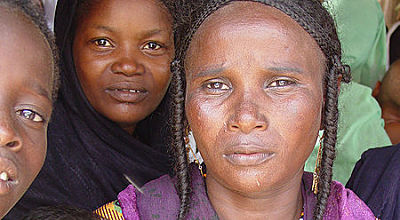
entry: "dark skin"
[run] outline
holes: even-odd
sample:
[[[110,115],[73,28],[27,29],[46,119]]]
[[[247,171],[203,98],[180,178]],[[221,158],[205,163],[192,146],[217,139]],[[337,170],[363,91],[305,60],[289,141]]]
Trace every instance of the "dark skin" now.
[[[393,144],[397,144],[400,143],[400,86],[400,59],[392,64],[389,70],[382,81],[377,83],[372,95],[376,98],[382,109],[382,117],[385,122],[385,131],[387,132],[390,139]]]
[[[186,109],[187,119],[196,141],[197,146],[207,166],[206,185],[209,198],[220,219],[299,219],[303,204],[301,185],[304,163],[313,149],[321,122],[323,95],[324,55],[312,37],[294,21],[286,15],[276,9],[253,2],[235,2],[218,10],[205,21],[194,36],[185,61],[187,85],[186,98]]]
[[[51,92],[52,88],[52,73],[54,66],[51,50],[44,37],[36,26],[19,12],[9,11],[0,5],[0,36],[4,43],[0,45],[0,170],[0,219],[12,208],[25,192],[39,172],[45,159],[47,142],[46,138],[48,123],[52,110]],[[6,182],[2,178],[7,178]]]
[[[96,3],[81,19],[77,28],[73,46],[73,53],[77,74],[84,92],[90,103],[98,112],[117,124],[130,134],[134,132],[136,124],[154,111],[160,103],[166,93],[171,77],[169,65],[174,55],[174,46],[172,26],[172,20],[166,8],[158,0],[137,0],[133,1],[115,0],[103,0]]]

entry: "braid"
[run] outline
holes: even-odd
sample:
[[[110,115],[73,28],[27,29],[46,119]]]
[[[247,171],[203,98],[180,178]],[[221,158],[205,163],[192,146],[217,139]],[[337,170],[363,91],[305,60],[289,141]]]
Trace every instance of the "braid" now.
[[[184,129],[185,127],[184,122],[185,118],[184,113],[184,81],[182,75],[178,72],[180,66],[179,61],[174,61],[171,66],[172,78],[171,85],[172,103],[173,107],[172,114],[172,132],[172,147],[171,149],[175,159],[175,165],[174,169],[176,178],[177,178],[176,189],[179,195],[180,201],[180,210],[178,215],[178,219],[183,220],[185,216],[189,209],[191,192],[191,180],[189,172],[189,168],[187,156],[185,149],[184,134]]]
[[[178,181],[177,188],[180,193],[181,206],[179,219],[183,219],[189,208],[189,203],[190,187],[188,186],[190,179],[187,167],[186,154],[184,150],[183,134],[184,108],[185,75],[184,64],[185,57],[193,36],[201,25],[211,14],[229,3],[236,1],[247,1],[258,2],[276,8],[292,18],[314,39],[325,56],[326,68],[326,73],[324,77],[325,95],[325,103],[323,116],[323,124],[325,131],[324,146],[323,144],[321,167],[319,175],[319,191],[317,195],[317,203],[314,212],[314,219],[322,219],[327,205],[328,198],[330,194],[330,187],[332,180],[332,172],[333,162],[335,158],[335,150],[337,138],[338,110],[338,98],[339,94],[338,77],[342,76],[342,81],[347,83],[351,81],[350,67],[341,64],[341,45],[336,30],[335,24],[333,19],[322,5],[320,0],[193,0],[189,1],[181,0],[183,1],[175,6],[183,8],[179,11],[180,15],[177,19],[177,40],[180,44],[176,51],[176,59],[180,61],[173,64],[175,66],[172,85],[174,92],[174,117],[173,115],[174,133],[173,147],[176,155],[176,169]],[[184,191],[182,187],[187,187]]]

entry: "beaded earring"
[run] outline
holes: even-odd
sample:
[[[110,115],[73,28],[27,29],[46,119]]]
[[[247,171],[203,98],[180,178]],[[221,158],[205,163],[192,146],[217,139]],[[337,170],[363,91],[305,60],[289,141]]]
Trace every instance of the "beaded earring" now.
[[[322,151],[324,135],[322,134],[323,135],[319,136],[319,147],[316,162],[315,169],[313,173],[313,179],[312,188],[312,192],[316,195],[318,192],[319,176],[321,164],[322,156]]]
[[[197,165],[203,178],[206,178],[206,174],[203,170],[203,166],[201,165],[201,161],[199,160],[191,146],[190,141],[189,134],[190,136],[190,129],[188,125],[185,129],[185,135],[184,139],[185,143],[187,157],[189,160],[190,156],[190,153],[193,157],[194,163]]]

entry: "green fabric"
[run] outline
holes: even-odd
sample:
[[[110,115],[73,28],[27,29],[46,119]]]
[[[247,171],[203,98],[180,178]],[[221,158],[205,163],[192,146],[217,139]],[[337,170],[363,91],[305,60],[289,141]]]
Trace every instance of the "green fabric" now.
[[[384,122],[381,116],[381,111],[378,104],[375,99],[371,97],[371,89],[356,83],[349,84],[342,84],[341,93],[339,100],[339,119],[338,138],[336,150],[336,159],[334,163],[333,174],[333,179],[334,179],[345,184],[349,178],[356,162],[361,158],[361,154],[369,148],[380,147],[391,145],[391,142],[384,129]],[[316,144],[315,148],[306,163],[305,170],[313,173],[319,144]]]
[[[346,183],[350,176],[355,164],[360,158],[362,153],[370,148],[387,146],[392,144],[384,129],[384,122],[381,118],[381,110],[378,104],[371,94],[376,81],[381,79],[385,73],[386,57],[386,49],[385,28],[383,15],[379,3],[375,0],[333,0],[324,2],[325,6],[335,18],[338,28],[339,37],[342,43],[343,51],[343,62],[350,65],[354,82],[348,85],[342,83],[339,101],[339,119],[338,138],[336,150],[336,158],[333,170],[333,179],[343,183]],[[305,170],[313,173],[319,144],[317,143],[310,157],[306,163]],[[366,86],[361,85],[356,82],[366,85]]]
[[[352,71],[353,81],[368,86],[373,89],[377,81],[382,79],[385,73],[387,59],[386,48],[386,28],[384,20],[384,16],[380,6],[377,0],[331,0],[324,3],[326,8],[330,11],[336,21],[339,38],[342,44],[343,52],[343,62],[351,65]]]

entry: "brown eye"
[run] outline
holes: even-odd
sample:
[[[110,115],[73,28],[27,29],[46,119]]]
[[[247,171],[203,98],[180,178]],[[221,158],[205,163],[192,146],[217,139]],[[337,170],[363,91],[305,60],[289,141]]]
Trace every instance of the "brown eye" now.
[[[23,117],[24,118],[28,120],[30,120],[34,122],[42,122],[44,121],[43,117],[34,111],[28,109],[24,109],[22,110],[18,110],[17,113],[18,115]]]
[[[144,49],[149,50],[158,50],[162,48],[163,47],[159,44],[155,42],[151,42],[147,43],[144,47]]]
[[[267,86],[270,87],[281,87],[288,86],[294,83],[293,81],[285,80],[276,80],[274,81]]]
[[[110,41],[106,39],[98,39],[94,40],[95,45],[101,47],[112,47],[112,45]]]
[[[213,83],[209,83],[205,86],[209,89],[214,90],[229,90],[229,87],[225,84],[221,82],[211,82]]]

